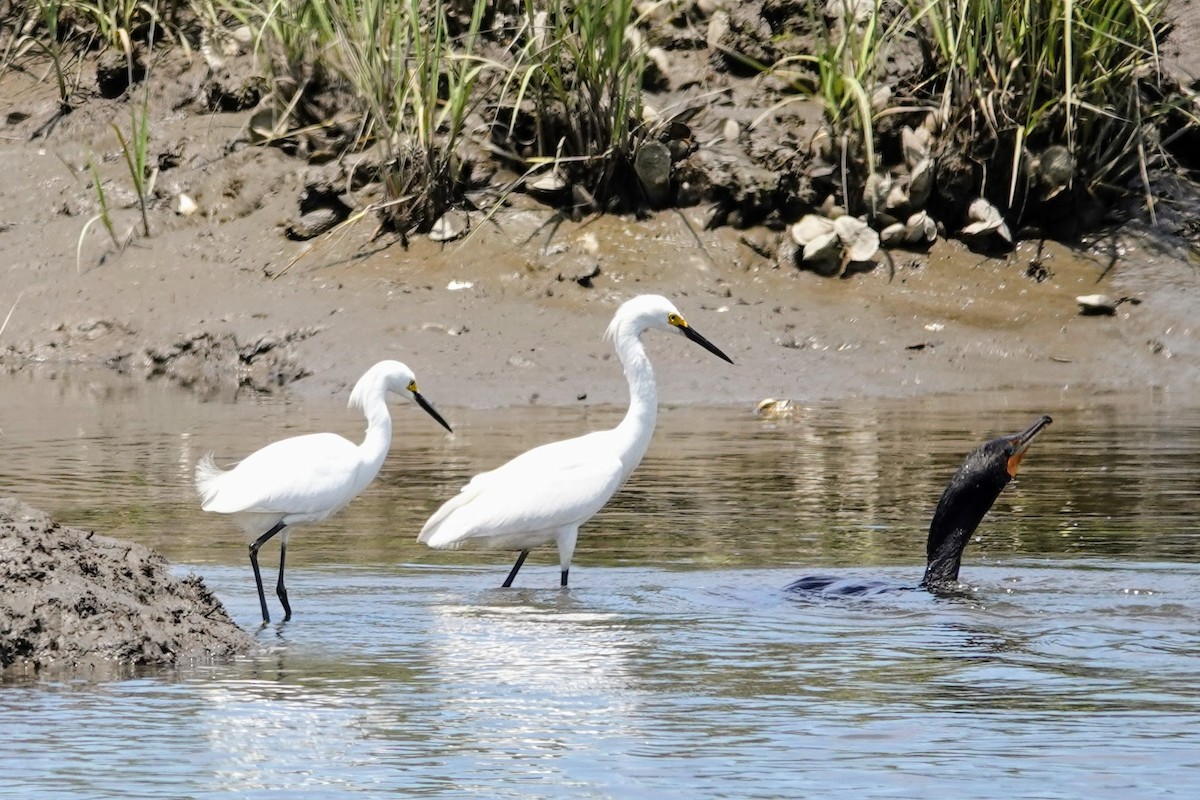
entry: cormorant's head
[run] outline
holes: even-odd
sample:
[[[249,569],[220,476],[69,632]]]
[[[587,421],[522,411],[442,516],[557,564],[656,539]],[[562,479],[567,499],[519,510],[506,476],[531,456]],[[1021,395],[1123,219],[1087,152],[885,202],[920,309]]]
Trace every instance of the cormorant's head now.
[[[922,585],[929,588],[957,582],[962,553],[978,525],[1008,482],[1017,474],[1020,463],[1032,442],[1052,420],[1049,416],[1043,416],[1022,432],[994,439],[978,447],[968,455],[944,491],[932,520],[927,545],[927,568]]]

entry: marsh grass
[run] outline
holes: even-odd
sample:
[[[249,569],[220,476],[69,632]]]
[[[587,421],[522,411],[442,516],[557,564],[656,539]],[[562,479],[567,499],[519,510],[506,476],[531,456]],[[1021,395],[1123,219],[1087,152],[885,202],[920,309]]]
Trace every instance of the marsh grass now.
[[[123,157],[129,173],[140,211],[144,236],[151,236],[148,215],[148,204],[153,192],[157,172],[149,168],[149,115],[144,103],[140,109],[135,106],[131,111],[131,130],[128,139],[117,125],[112,126],[120,144]]]
[[[86,221],[77,240],[76,257],[77,272],[82,272],[82,254],[83,244],[88,232],[97,222],[101,223],[107,232],[115,248],[119,251],[125,247],[125,241],[118,237],[115,230],[102,180],[93,158],[89,156],[88,165],[98,203],[98,212]]]
[[[271,0],[265,3],[254,0],[195,0],[199,17],[210,22],[228,16],[247,26],[254,33],[254,43],[259,63],[267,74],[278,108],[284,112],[285,125],[295,129],[325,122],[320,111],[310,111],[308,100],[328,87],[336,70],[329,62],[327,54],[336,37],[330,15],[330,3],[323,0]]]
[[[802,96],[820,101],[832,135],[829,150],[825,156],[838,171],[842,203],[856,214],[866,179],[880,168],[877,156],[877,120],[880,110],[875,99],[883,84],[887,52],[891,42],[905,34],[907,21],[899,17],[884,21],[877,1],[870,12],[856,16],[854,10],[863,6],[848,1],[838,10],[844,15],[825,31],[815,52],[789,56],[770,66],[755,65],[787,83],[797,94],[785,98],[765,112],[755,123]]]
[[[218,0],[218,6],[252,28],[260,56],[271,73],[282,129],[275,138],[283,141],[304,131],[332,131],[340,127],[328,103],[317,102],[313,95],[321,91],[343,99],[345,106],[337,110],[339,118],[355,120],[355,128],[338,143],[346,149],[377,148],[379,180],[385,197],[375,206],[384,224],[404,235],[412,231],[427,231],[461,196],[470,167],[460,156],[466,118],[479,100],[474,87],[490,63],[474,54],[487,1],[477,0],[470,4],[471,17],[466,31],[452,37],[445,3],[416,0],[293,0],[262,5],[241,0]]]
[[[8,69],[23,56],[31,51],[41,53],[48,61],[57,86],[60,114],[68,113],[72,108],[71,98],[78,80],[71,81],[69,74],[70,63],[73,59],[73,49],[67,41],[67,30],[61,23],[69,3],[62,0],[34,0],[5,20],[11,27],[5,40],[3,54],[0,58],[0,73]]]
[[[599,207],[628,205],[637,192],[632,163],[639,144],[649,133],[644,123],[642,87],[646,68],[646,49],[639,36],[630,34],[639,18],[632,0],[567,2],[556,0],[538,4],[525,0],[523,42],[514,52],[515,62],[505,79],[503,104],[507,119],[496,126],[506,152],[527,167],[550,165],[571,184],[584,189]],[[527,142],[527,148],[513,147],[513,139]],[[520,148],[530,151],[528,155],[518,155]]]
[[[474,1],[467,29],[459,36],[452,36],[444,3],[423,4],[418,0],[336,0],[329,6],[336,35],[328,55],[366,108],[360,140],[376,143],[382,156],[379,170],[385,196],[378,210],[383,221],[397,232],[426,231],[461,197],[469,178],[469,163],[460,157],[467,116],[477,101],[475,86],[490,63],[474,53],[487,3],[483,0]]]
[[[939,106],[948,137],[973,154],[983,166],[980,191],[1019,212],[1031,182],[1030,159],[1050,145],[1065,145],[1077,168],[1067,188],[1084,196],[1123,192],[1132,176],[1146,173],[1149,161],[1161,154],[1155,129],[1179,105],[1162,86],[1158,40],[1164,30],[1164,1],[1155,0],[915,0],[908,5],[914,21],[912,29],[924,51],[927,64],[921,91]]]
[[[157,172],[150,164],[150,135],[149,90],[145,87],[140,102],[130,102],[130,126],[128,136],[115,122],[111,125],[120,147],[140,213],[143,237],[150,237],[148,206],[153,195]],[[88,165],[97,199],[99,211],[84,224],[77,242],[77,272],[80,268],[83,242],[89,229],[98,221],[103,225],[117,250],[122,251],[131,237],[118,237],[113,223],[106,191],[94,158],[89,156]],[[126,30],[120,28],[116,35],[125,53],[130,84],[132,85],[135,59],[132,42]],[[151,18],[148,42],[152,48],[154,37],[154,22]]]

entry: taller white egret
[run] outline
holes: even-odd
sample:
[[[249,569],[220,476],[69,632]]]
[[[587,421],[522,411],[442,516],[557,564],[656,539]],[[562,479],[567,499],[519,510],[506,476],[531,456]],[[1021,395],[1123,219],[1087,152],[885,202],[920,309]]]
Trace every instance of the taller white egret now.
[[[657,416],[657,390],[653,370],[640,338],[642,333],[653,328],[682,335],[731,364],[732,360],[692,328],[671,302],[659,295],[642,295],[625,302],[617,311],[605,334],[613,343],[629,384],[630,404],[624,419],[615,428],[545,445],[527,451],[494,470],[476,475],[458,494],[443,504],[425,524],[417,540],[437,549],[455,549],[470,545],[490,549],[521,551],[503,586],[510,587],[531,548],[556,541],[560,558],[561,586],[568,586],[568,575],[579,527],[601,509],[640,463],[650,443]]]
[[[362,410],[368,422],[365,438],[360,446],[334,433],[319,433],[283,439],[256,451],[228,472],[217,467],[211,453],[200,459],[195,468],[196,485],[205,511],[230,515],[252,538],[248,552],[255,577],[264,623],[270,621],[258,561],[259,548],[281,531],[280,562],[276,591],[288,621],[292,615],[284,582],[284,569],[289,530],[285,527],[323,520],[338,512],[373,481],[382,466],[392,441],[392,422],[386,401],[389,391],[417,404],[450,432],[451,428],[419,392],[413,373],[405,364],[390,359],[375,364],[358,380],[350,395],[348,406]]]

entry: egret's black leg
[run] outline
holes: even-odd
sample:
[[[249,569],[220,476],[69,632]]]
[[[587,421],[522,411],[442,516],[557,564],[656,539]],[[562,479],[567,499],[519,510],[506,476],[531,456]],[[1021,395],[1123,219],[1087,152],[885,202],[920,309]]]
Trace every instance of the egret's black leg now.
[[[268,623],[270,620],[264,593],[260,570],[257,557],[260,547],[267,541],[285,527],[284,523],[280,522],[249,545],[249,554],[256,582],[264,623]]]
[[[258,590],[258,594],[260,601],[262,616],[264,624],[269,623],[270,620],[263,589],[260,571],[257,558],[257,550],[254,544],[251,544],[249,550],[250,558]]]
[[[569,567],[562,570],[561,573],[560,587],[564,587],[564,588],[568,586],[568,581]]]
[[[526,549],[521,551],[513,567],[504,583],[502,584],[502,588],[509,588],[527,556],[530,550]]]
[[[284,622],[290,620],[291,614],[291,610],[284,582],[284,570],[287,546],[286,537],[281,543],[281,551],[279,571],[276,589],[277,595],[285,612]]]

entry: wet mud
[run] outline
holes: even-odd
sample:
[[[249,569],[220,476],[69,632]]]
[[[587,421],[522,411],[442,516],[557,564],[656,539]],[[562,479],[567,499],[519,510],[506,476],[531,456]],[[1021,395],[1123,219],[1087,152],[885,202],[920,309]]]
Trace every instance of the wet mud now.
[[[11,497],[0,499],[0,674],[6,679],[41,673],[105,676],[131,668],[172,666],[228,658],[251,650],[254,639],[235,625],[199,576],[174,577],[165,558],[144,546],[60,525],[45,514]]]

